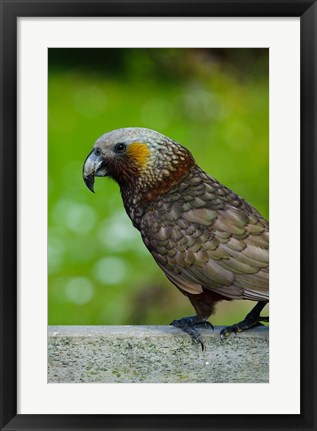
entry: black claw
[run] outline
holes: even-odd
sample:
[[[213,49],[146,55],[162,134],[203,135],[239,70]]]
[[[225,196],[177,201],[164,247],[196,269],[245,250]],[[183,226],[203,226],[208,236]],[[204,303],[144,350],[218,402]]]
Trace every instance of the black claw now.
[[[231,333],[227,331],[227,328],[225,328],[221,330],[220,335],[221,340],[222,340]]]
[[[256,305],[246,317],[244,320],[236,324],[227,327],[221,330],[220,334],[221,340],[233,333],[236,335],[238,333],[251,328],[259,326],[264,326],[259,322],[262,321],[269,322],[269,317],[263,317],[259,315],[259,314],[266,304],[266,303],[262,302],[258,302]]]
[[[201,345],[203,351],[205,350],[205,346],[198,332],[195,328],[210,328],[214,329],[213,325],[210,322],[204,321],[199,320],[197,316],[190,316],[174,320],[171,324],[171,325],[181,329],[182,330],[191,336],[192,340],[196,343]]]
[[[222,340],[227,337],[231,334],[234,334],[236,337],[238,333],[242,331],[241,330],[240,327],[235,326],[237,325],[233,325],[228,327],[227,327],[221,330],[220,335],[220,337]]]

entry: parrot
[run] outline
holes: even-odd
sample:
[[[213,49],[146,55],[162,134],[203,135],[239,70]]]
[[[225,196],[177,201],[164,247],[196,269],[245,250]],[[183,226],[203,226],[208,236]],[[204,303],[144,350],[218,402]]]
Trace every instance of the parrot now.
[[[208,174],[197,165],[193,156],[187,148],[170,138],[154,130],[138,127],[125,127],[105,133],[97,139],[83,166],[83,179],[87,187],[94,192],[95,177],[110,177],[118,183],[125,210],[133,225],[140,233],[146,247],[153,257],[156,263],[173,285],[188,298],[194,309],[196,314],[174,320],[171,324],[185,332],[204,349],[204,345],[199,328],[214,328],[208,320],[215,311],[215,305],[221,300],[247,300],[256,301],[255,305],[242,321],[223,328],[220,332],[221,339],[270,321],[268,316],[261,316],[261,312],[269,300],[269,223],[256,209],[240,196]]]

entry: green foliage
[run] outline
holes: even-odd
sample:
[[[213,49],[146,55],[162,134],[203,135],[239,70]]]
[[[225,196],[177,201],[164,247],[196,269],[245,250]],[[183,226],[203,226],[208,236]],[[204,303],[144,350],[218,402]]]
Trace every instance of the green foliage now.
[[[122,127],[145,127],[157,130],[169,136],[190,149],[199,165],[211,175],[241,195],[268,218],[268,50],[250,49],[212,50],[178,49],[105,49],[101,50],[49,49],[49,109],[49,221],[49,324],[67,325],[112,324],[167,324],[175,318],[194,313],[191,304],[167,280],[143,245],[139,234],[132,226],[124,211],[118,187],[112,180],[102,178],[96,179],[95,194],[90,193],[82,181],[82,166],[96,139],[105,132]],[[216,324],[227,324],[243,318],[251,303],[220,303],[212,321]]]

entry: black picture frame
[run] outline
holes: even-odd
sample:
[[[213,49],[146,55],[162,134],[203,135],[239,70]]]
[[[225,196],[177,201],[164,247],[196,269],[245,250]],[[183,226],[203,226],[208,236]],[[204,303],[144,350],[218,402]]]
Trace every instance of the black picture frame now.
[[[316,169],[317,69],[317,6],[316,1],[306,0],[197,0],[126,1],[116,0],[66,0],[62,1],[44,0],[39,1],[25,0],[0,0],[1,24],[1,129],[0,161],[1,195],[0,251],[1,265],[1,314],[0,425],[2,430],[102,430],[137,430],[141,429],[156,430],[180,429],[185,430],[207,429],[214,430],[237,430],[241,429],[264,430],[317,430],[316,404],[317,396],[316,386],[317,366],[316,312],[317,306],[316,266]],[[301,75],[301,268],[301,413],[292,415],[133,415],[17,415],[17,127],[17,17],[59,17],[123,16],[148,17],[159,16],[270,17],[300,17]],[[282,338],[285,330],[292,331],[292,311],[286,307],[281,311],[285,316],[285,327],[280,329]],[[209,402],[217,395],[213,392]]]

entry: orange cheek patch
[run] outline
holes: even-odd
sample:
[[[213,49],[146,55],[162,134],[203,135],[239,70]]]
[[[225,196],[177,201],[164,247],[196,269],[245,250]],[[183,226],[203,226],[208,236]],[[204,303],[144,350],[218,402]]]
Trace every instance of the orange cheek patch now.
[[[141,143],[137,142],[129,145],[127,149],[127,154],[135,163],[141,169],[146,167],[150,153],[150,151],[147,146],[148,145]]]

